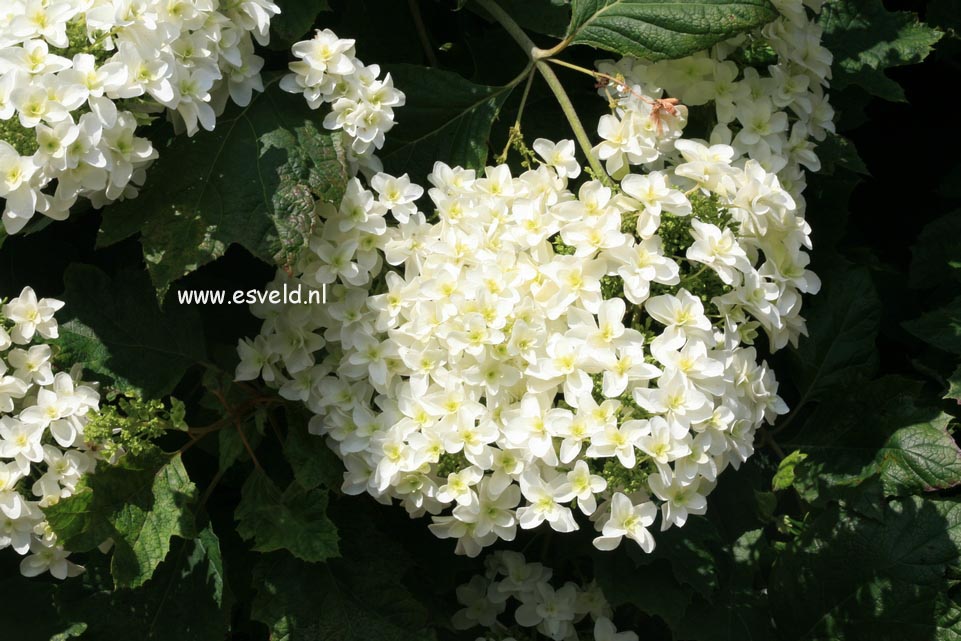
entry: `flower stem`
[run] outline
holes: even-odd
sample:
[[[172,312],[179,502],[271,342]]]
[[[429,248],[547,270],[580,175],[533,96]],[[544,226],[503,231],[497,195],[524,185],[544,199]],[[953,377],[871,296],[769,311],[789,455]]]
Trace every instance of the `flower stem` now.
[[[620,82],[616,78],[598,71],[592,70],[560,59],[552,58],[548,60],[555,64],[566,67],[568,68],[593,77],[601,77],[616,82]]]
[[[648,104],[654,104],[655,101],[636,91],[627,84],[623,77],[619,78],[596,70],[592,70],[560,59],[550,58],[549,62],[577,71],[586,75],[590,75],[596,79],[602,79],[614,85],[620,91],[628,92],[640,100]]]
[[[514,124],[510,130],[506,144],[503,151],[497,159],[498,164],[505,162],[510,149],[515,140],[521,136],[521,121],[534,77],[533,67],[530,68]]]
[[[595,175],[598,179],[606,182],[607,173],[594,153],[588,136],[562,84],[548,64],[542,60],[538,60],[535,64],[554,94],[562,110],[567,118],[575,136],[585,155]]]

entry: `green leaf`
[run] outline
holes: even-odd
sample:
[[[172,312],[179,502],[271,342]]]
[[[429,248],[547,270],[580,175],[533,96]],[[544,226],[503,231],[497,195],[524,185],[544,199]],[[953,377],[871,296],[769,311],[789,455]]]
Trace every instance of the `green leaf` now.
[[[279,253],[286,256],[296,249],[291,245],[309,231],[312,223],[305,221],[302,200],[290,196],[292,189],[313,188],[321,195],[334,197],[343,191],[347,179],[342,156],[331,134],[319,133],[311,123],[318,117],[300,96],[287,94],[271,83],[264,93],[256,94],[246,108],[229,108],[214,131],[175,137],[151,169],[150,178],[138,197],[105,207],[98,246],[105,247],[138,233],[152,282],[162,296],[171,283],[223,255],[231,244],[238,244],[271,265]],[[286,137],[277,130],[289,132]]]
[[[855,378],[869,375],[877,368],[878,358],[875,342],[880,324],[880,302],[868,272],[863,269],[853,269],[832,276],[818,296],[813,299],[808,312],[808,337],[802,338],[799,347],[790,354],[793,377],[802,393],[802,402],[816,400],[830,390]]]
[[[946,399],[956,400],[961,406],[961,366],[958,366],[948,379],[949,388],[944,397]]]
[[[389,68],[395,84],[406,93],[406,104],[398,113],[398,124],[391,130],[381,157],[387,171],[397,174],[408,172],[416,178],[426,177],[435,161],[476,169],[484,168],[488,154],[487,142],[493,121],[513,88],[509,86],[494,87],[474,84],[455,73],[410,65],[396,65]]]
[[[255,470],[244,485],[240,502],[235,513],[238,534],[246,540],[253,540],[255,551],[268,552],[285,549],[296,557],[309,562],[322,561],[339,555],[337,528],[327,516],[327,492],[320,490],[308,490],[294,482],[282,494],[273,482],[261,470]]]
[[[961,485],[961,450],[946,429],[952,418],[943,412],[928,420],[923,420],[898,430],[886,442],[879,456],[878,464],[881,470],[885,492],[890,495],[902,495],[947,488]]]
[[[156,398],[171,393],[186,369],[206,358],[203,330],[198,310],[190,307],[172,307],[161,312],[147,276],[142,271],[124,270],[112,278],[96,267],[73,263],[64,276],[66,290],[61,298],[65,301],[60,329],[61,362],[72,364],[77,362],[124,390],[135,389],[148,398]]]
[[[223,566],[218,538],[208,524],[194,540],[178,539],[151,579],[137,590],[110,590],[108,585],[101,585],[71,603],[65,595],[61,600],[61,608],[85,621],[87,633],[83,638],[96,639],[126,638],[132,630],[137,630],[138,637],[148,641],[208,641],[227,637],[230,610],[223,605]]]
[[[772,489],[775,491],[785,490],[793,485],[795,480],[795,469],[797,465],[806,459],[808,455],[798,450],[792,452],[782,459],[772,480]]]
[[[948,567],[957,565],[961,535],[961,504],[953,500],[930,500],[913,498],[894,502],[883,510],[883,521],[868,519],[835,506],[823,513],[806,528],[799,542],[792,545],[776,562],[769,587],[773,617],[781,638],[786,640],[885,639],[929,639],[933,641],[957,641],[961,608],[949,592]]]
[[[288,430],[284,446],[284,454],[294,473],[296,481],[307,490],[322,486],[329,488],[339,488],[343,481],[344,467],[342,462],[327,445],[325,437],[309,433],[303,412],[288,408],[287,417]]]
[[[957,242],[961,235],[961,211],[954,211],[931,222],[920,233],[915,244],[912,248],[912,259],[909,274],[911,287],[919,289],[931,289],[947,283],[956,283],[961,280],[961,243]]]
[[[925,342],[949,353],[961,355],[961,296],[944,307],[927,313],[915,320],[904,323],[904,327],[915,336]]]
[[[271,40],[268,47],[275,50],[289,50],[292,44],[298,41],[311,38],[310,31],[314,25],[320,13],[332,11],[328,0],[276,0],[276,4],[280,7],[281,13],[270,20]]]
[[[886,377],[867,385],[858,385],[840,389],[822,402],[801,431],[787,446],[802,450],[807,456],[795,465],[796,487],[809,500],[842,496],[835,490],[848,488],[855,490],[872,476],[879,475],[885,495],[902,495],[952,487],[961,484],[961,452],[946,429],[951,418],[935,407],[916,406],[915,402],[920,388],[913,382],[897,377]]]
[[[77,552],[90,551],[112,537],[114,544],[111,571],[116,586],[128,588],[140,586],[149,579],[170,550],[171,538],[175,536],[186,538],[195,536],[194,517],[189,508],[196,497],[196,487],[190,480],[178,454],[171,457],[160,455],[138,460],[123,460],[116,466],[104,466],[82,480],[75,495],[43,509],[50,526],[67,548]]]
[[[921,62],[931,51],[931,47],[941,38],[942,33],[920,22],[915,14],[910,12],[888,12],[880,0],[835,0],[824,5],[819,21],[824,30],[823,45],[834,54],[832,91],[837,91],[853,85],[862,88],[869,93],[891,101],[905,101],[904,90],[884,73],[885,69]]]
[[[264,559],[255,570],[257,593],[252,606],[252,618],[268,625],[272,641],[297,641],[315,639],[326,641],[434,641],[435,637],[429,629],[431,611],[412,592],[408,585],[431,588],[425,585],[425,559],[419,563],[412,557],[412,550],[402,545],[404,538],[397,530],[384,533],[372,518],[382,516],[383,511],[368,503],[349,499],[331,509],[337,508],[337,521],[341,530],[342,558],[331,559],[322,564],[303,563],[285,554],[274,554]],[[448,558],[436,568],[442,572],[456,565],[456,558]],[[440,616],[450,617],[449,611]]]
[[[704,49],[738,34],[753,30],[775,19],[778,13],[767,0],[573,0],[572,18],[567,38],[573,44],[584,44],[620,54],[651,60],[679,58]]]
[[[51,636],[49,641],[65,641],[71,638],[78,638],[82,636],[88,627],[86,623],[78,623],[69,626],[67,629],[60,633]]]
[[[171,428],[181,431],[187,431],[189,427],[186,422],[186,407],[182,400],[172,397],[170,399],[170,424]]]

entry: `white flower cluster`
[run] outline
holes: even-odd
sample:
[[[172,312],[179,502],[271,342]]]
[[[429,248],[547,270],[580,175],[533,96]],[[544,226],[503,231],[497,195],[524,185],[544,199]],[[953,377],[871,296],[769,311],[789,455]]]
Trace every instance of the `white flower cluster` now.
[[[136,135],[138,118],[167,109],[176,124],[193,134],[199,125],[211,131],[217,115],[223,111],[228,95],[241,106],[250,103],[252,91],[263,89],[259,73],[264,61],[254,53],[253,38],[264,45],[268,39],[270,18],[280,12],[273,0],[135,0],[5,0],[0,10],[0,197],[7,199],[2,219],[7,233],[17,233],[37,211],[61,221],[80,196],[98,205],[134,194],[144,180],[144,168],[158,155],[149,141]]]
[[[260,338],[241,344],[240,378],[263,377],[289,399],[303,400],[316,415],[311,428],[328,436],[348,467],[344,490],[400,499],[413,515],[452,508],[451,516],[435,516],[431,529],[439,536],[458,538],[458,550],[473,555],[499,538],[512,540],[518,526],[531,529],[546,521],[559,532],[577,529],[572,508],[599,519],[598,547],[611,548],[627,535],[649,550],[654,544],[645,528],[654,520],[655,505],[648,500],[635,510],[623,491],[653,492],[663,503],[663,526],[682,525],[689,513],[701,513],[718,472],[749,457],[756,427],[783,410],[772,374],[739,339],[737,319],[754,312],[756,301],[734,302],[714,326],[701,299],[682,286],[680,261],[724,271],[725,261],[666,255],[661,237],[620,231],[649,225],[655,207],[689,214],[692,204],[660,174],[627,176],[620,194],[594,180],[583,183],[576,197],[549,164],[514,177],[506,165],[488,168],[483,176],[437,163],[429,181],[438,222],[432,224],[412,203],[421,189],[380,173],[371,181],[382,189],[376,196],[354,179],[340,208],[319,207],[324,224],[298,269],[300,282],[314,288],[332,284],[328,306],[256,309],[266,321]],[[712,175],[725,172],[740,195],[777,180],[768,174],[752,175],[717,159],[701,168]],[[794,215],[772,195],[742,214],[766,220]],[[384,263],[402,269],[384,274],[386,293],[370,296],[368,289]],[[754,269],[743,251],[730,269],[742,280]],[[686,232],[698,220],[671,214]],[[399,224],[387,228],[388,210]],[[660,188],[635,184],[659,180]],[[642,308],[649,320],[639,324]]]
[[[709,105],[716,124],[709,137],[709,143],[729,146],[735,151],[731,163],[742,168],[750,158],[768,172],[776,174],[782,187],[791,194],[800,215],[804,212],[805,169],[817,172],[821,166],[812,141],[823,141],[828,132],[834,133],[834,113],[826,93],[831,75],[832,53],[821,45],[822,29],[810,16],[805,6],[818,12],[823,0],[774,0],[780,16],[757,33],[743,35],[716,45],[711,50],[680,59],[648,63],[631,58],[598,62],[599,70],[624,81],[601,89],[601,94],[613,99],[615,114],[603,117],[597,133],[605,140],[596,148],[611,173],[624,175],[630,165],[653,165],[667,141],[677,137],[676,122],[683,122],[689,107]],[[658,99],[665,93],[687,107],[659,104]],[[680,118],[664,117],[672,107],[678,110]],[[752,58],[753,67],[737,63],[737,59]]]
[[[535,628],[539,637],[560,641],[575,641],[586,638],[595,641],[639,641],[635,632],[618,632],[612,620],[612,610],[600,588],[595,583],[583,587],[569,581],[557,589],[550,583],[554,571],[538,563],[528,563],[521,553],[503,551],[491,553],[485,560],[486,570],[485,575],[477,575],[468,583],[457,588],[456,595],[459,603],[465,607],[454,615],[453,625],[456,629],[465,630],[480,626],[490,631],[476,641],[517,641],[511,634],[512,625],[498,618],[513,609],[513,621],[522,628]],[[584,637],[584,627],[590,632]]]
[[[100,397],[94,386],[81,382],[79,367],[69,372],[55,372],[51,362],[52,348],[40,339],[57,339],[58,329],[54,314],[64,303],[53,299],[38,299],[31,288],[25,287],[21,294],[0,308],[0,550],[9,547],[25,557],[20,564],[21,574],[30,577],[47,571],[59,579],[78,574],[81,569],[67,559],[68,555],[48,527],[41,509],[71,495],[82,475],[94,470],[98,457],[86,447],[83,436],[89,413],[98,411]]]
[[[327,103],[332,108],[323,121],[324,127],[332,131],[343,130],[349,142],[346,146],[351,164],[372,172],[380,171],[381,165],[373,153],[383,147],[385,135],[394,125],[394,108],[405,104],[405,95],[394,87],[390,74],[379,80],[380,68],[377,64],[366,66],[355,56],[354,39],[339,39],[330,29],[316,32],[313,39],[296,43],[291,50],[298,60],[289,65],[291,73],[281,79],[281,88],[292,93],[302,93],[311,108],[316,109]]]
[[[329,305],[254,309],[265,321],[260,337],[241,343],[238,379],[263,378],[286,398],[303,401],[314,414],[310,430],[326,436],[347,467],[343,490],[401,502],[412,516],[432,514],[434,534],[457,540],[457,552],[476,556],[483,547],[544,523],[561,533],[577,529],[576,511],[595,521],[598,549],[613,549],[626,537],[648,552],[655,546],[649,529],[660,516],[660,527],[682,526],[691,514],[703,514],[719,473],[752,455],[755,431],[788,409],[777,394],[777,381],[752,346],[761,328],[775,351],[805,333],[800,294],[817,292],[819,281],[807,268],[810,239],[799,190],[804,180],[790,175],[806,157],[785,130],[751,137],[731,122],[731,143],[683,138],[687,109],[641,82],[612,82],[614,113],[600,121],[598,154],[620,181],[619,189],[598,180],[583,180],[574,193],[567,183],[581,175],[572,142],[539,140],[532,145],[546,162],[515,176],[506,164],[488,168],[482,173],[437,163],[429,178],[430,213],[416,207],[423,190],[404,177],[375,174],[368,190],[355,178],[339,208],[319,205],[320,227],[292,277],[309,288],[328,286]],[[777,95],[778,78],[803,74],[793,57],[804,56],[808,70],[828,54],[809,42],[805,54],[784,43],[818,36],[816,29],[790,12],[762,33],[780,59],[770,67],[762,96]],[[676,73],[705,59],[713,68],[727,69],[730,44],[716,47],[711,55],[652,65],[622,61],[614,71],[652,74],[673,64]],[[753,67],[734,66],[735,95],[757,83]],[[802,126],[820,136],[830,123],[812,115]],[[789,102],[796,127],[807,111]],[[749,97],[735,101],[736,110],[748,109]]]

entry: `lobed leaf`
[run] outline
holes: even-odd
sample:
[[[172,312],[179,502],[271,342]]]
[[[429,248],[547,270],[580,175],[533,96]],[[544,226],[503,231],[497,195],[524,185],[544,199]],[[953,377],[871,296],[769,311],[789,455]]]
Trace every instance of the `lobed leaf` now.
[[[929,500],[915,497],[892,503],[883,509],[883,520],[869,519],[836,506],[825,511],[805,529],[800,539],[776,560],[770,587],[773,617],[781,638],[788,640],[869,639],[908,639],[957,640],[961,607],[949,591],[948,567],[957,564],[961,539],[961,504],[953,500]]]
[[[958,366],[948,378],[948,389],[943,398],[954,400],[961,406],[961,366]]]
[[[196,488],[189,478],[179,455],[168,457],[161,455],[135,460],[124,460],[114,466],[105,466],[94,474],[85,477],[74,495],[44,509],[51,528],[68,549],[79,552],[91,550],[111,538],[114,544],[111,571],[116,587],[138,587],[147,581],[169,552],[172,537],[192,538],[196,535],[193,515],[189,508],[196,497]]]
[[[915,405],[919,387],[911,381],[897,377],[885,377],[866,386],[858,385],[854,394],[851,387],[841,388],[825,400],[808,420],[800,433],[786,445],[800,450],[807,456],[794,464],[796,487],[809,501],[844,496],[847,489],[855,491],[874,475],[879,476],[885,495],[903,495],[961,486],[961,451],[947,430],[951,418],[935,407]]]
[[[131,630],[136,630],[137,637],[146,641],[208,641],[227,638],[230,611],[223,598],[223,568],[219,539],[208,525],[192,540],[177,540],[150,580],[136,590],[110,590],[108,585],[96,585],[98,576],[89,577],[88,581],[94,584],[78,595],[64,594],[60,600],[60,608],[63,613],[83,620],[87,633],[83,638],[94,639],[120,639],[129,637]],[[88,565],[88,573],[96,574],[97,568]]]
[[[322,561],[339,555],[337,528],[327,516],[327,492],[318,489],[308,490],[294,482],[283,493],[261,470],[255,470],[244,485],[240,502],[235,512],[238,533],[241,537],[254,543],[253,549],[260,552],[287,550],[297,558],[311,562]]]
[[[279,266],[292,266],[307,246],[319,220],[315,212],[315,201],[339,203],[343,197],[347,182],[346,159],[340,136],[321,133],[312,122],[308,121],[292,130],[281,128],[261,136],[264,152],[273,149],[284,150],[288,160],[277,168],[279,183],[272,197],[275,225],[277,233],[276,252],[272,258]]]
[[[403,581],[416,567],[407,549],[401,547],[394,536],[386,536],[370,522],[362,507],[353,506],[339,521],[343,527],[343,559],[331,559],[321,564],[304,563],[286,555],[273,555],[263,560],[255,569],[257,592],[252,605],[252,618],[267,625],[273,641],[297,641],[303,639],[318,639],[326,641],[436,641],[435,633],[430,629],[428,609],[411,592]]]
[[[901,11],[891,12],[886,10],[881,0],[835,0],[824,5],[819,22],[824,30],[823,45],[834,54],[832,91],[838,91],[852,85],[860,87],[869,93],[891,101],[905,101],[904,92],[900,85],[884,73],[886,69],[920,62],[931,52],[931,48],[942,36],[941,32],[920,22],[914,13]]]

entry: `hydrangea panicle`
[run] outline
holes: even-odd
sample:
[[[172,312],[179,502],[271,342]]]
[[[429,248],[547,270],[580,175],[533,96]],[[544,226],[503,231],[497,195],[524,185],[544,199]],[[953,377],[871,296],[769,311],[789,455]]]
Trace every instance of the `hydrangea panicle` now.
[[[624,79],[600,88],[613,110],[598,121],[598,153],[617,185],[582,177],[570,140],[533,142],[541,161],[516,174],[506,163],[475,171],[436,162],[424,188],[381,172],[374,155],[357,164],[371,180],[352,179],[340,206],[317,206],[320,225],[292,275],[279,273],[277,279],[329,290],[327,306],[253,309],[264,321],[260,337],[240,342],[239,378],[261,377],[287,398],[301,398],[314,415],[309,424],[345,462],[344,492],[400,502],[412,516],[430,515],[436,536],[455,539],[457,552],[474,556],[499,539],[512,540],[519,530],[544,526],[568,533],[589,517],[599,534],[594,545],[611,550],[627,538],[647,552],[655,548],[654,528],[682,527],[691,515],[703,514],[721,472],[748,460],[758,428],[787,411],[773,373],[753,344],[762,329],[773,352],[805,333],[800,295],[818,291],[820,281],[807,269],[811,227],[804,220],[803,169],[818,164],[806,136],[819,140],[832,127],[824,102],[824,53],[810,53],[821,32],[798,5],[752,37],[770,40],[779,60],[763,73],[729,60],[743,36],[682,60],[650,63],[629,59],[597,63],[604,75]],[[336,106],[338,87],[371,86],[376,75],[353,57],[353,44],[326,30],[297,47],[287,88]],[[713,110],[718,124],[707,140],[684,136],[689,108]],[[356,134],[358,155],[379,149]],[[782,44],[799,38],[808,43],[803,51]]]

